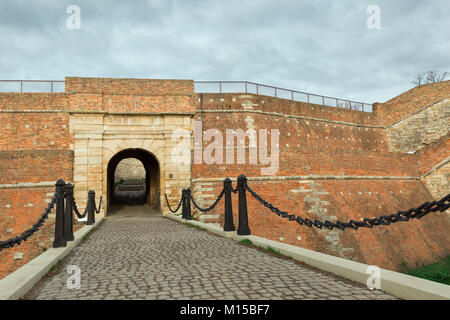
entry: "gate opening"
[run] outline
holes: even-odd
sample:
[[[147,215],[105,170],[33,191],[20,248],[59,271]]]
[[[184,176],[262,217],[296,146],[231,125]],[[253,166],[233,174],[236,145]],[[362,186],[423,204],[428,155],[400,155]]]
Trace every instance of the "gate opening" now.
[[[108,206],[108,210],[111,206],[118,205],[142,205],[147,204],[155,208],[159,209],[160,179],[160,169],[159,164],[155,156],[146,150],[140,149],[125,149],[112,157],[108,164],[107,175],[107,182],[108,186],[107,190]]]

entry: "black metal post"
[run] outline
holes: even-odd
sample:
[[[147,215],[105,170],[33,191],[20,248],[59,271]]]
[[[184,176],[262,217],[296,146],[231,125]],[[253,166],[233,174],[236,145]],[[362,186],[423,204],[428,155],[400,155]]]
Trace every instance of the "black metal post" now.
[[[246,190],[245,186],[247,182],[247,179],[245,175],[240,175],[237,180],[237,187],[239,195],[239,224],[237,234],[240,235],[249,235],[251,234],[248,223],[248,214],[246,198]]]
[[[55,235],[53,245],[54,248],[65,247],[67,243],[64,236],[64,204],[65,188],[66,184],[65,184],[64,180],[60,179],[56,182],[56,208],[55,231]]]
[[[191,190],[189,187],[186,191],[186,220],[192,220],[191,211]]]
[[[186,219],[186,189],[182,189],[182,219]]]
[[[89,190],[88,193],[88,212],[87,225],[93,225],[95,222],[95,204],[94,206],[95,198],[95,192],[91,190]]]
[[[64,232],[65,240],[68,241],[72,241],[74,240],[73,229],[73,209],[72,205],[73,197],[73,188],[74,188],[72,184],[68,183],[65,187],[65,195],[66,199],[65,206],[64,227]]]
[[[231,201],[232,191],[232,183],[231,179],[227,178],[226,178],[223,183],[224,183],[225,208],[224,227],[224,231],[235,231],[235,227],[233,221],[232,200]]]

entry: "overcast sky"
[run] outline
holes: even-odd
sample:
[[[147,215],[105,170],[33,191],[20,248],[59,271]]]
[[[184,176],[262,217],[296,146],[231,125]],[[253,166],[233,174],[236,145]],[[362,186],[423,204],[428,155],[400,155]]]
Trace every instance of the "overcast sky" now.
[[[185,79],[202,80],[245,80],[292,89],[368,102],[385,101],[412,87],[411,81],[416,73],[429,70],[450,71],[450,0],[398,0],[394,1],[356,0],[352,1],[300,0],[296,1],[276,0],[267,1],[263,0],[218,1],[212,0],[92,1],[59,0],[21,1],[16,0],[0,2],[0,79],[63,79],[67,76]],[[379,5],[381,20],[380,29],[368,29],[366,20],[372,15],[365,12],[370,5]],[[68,29],[66,20],[73,15],[66,12],[69,5],[78,5],[81,11],[80,29]]]

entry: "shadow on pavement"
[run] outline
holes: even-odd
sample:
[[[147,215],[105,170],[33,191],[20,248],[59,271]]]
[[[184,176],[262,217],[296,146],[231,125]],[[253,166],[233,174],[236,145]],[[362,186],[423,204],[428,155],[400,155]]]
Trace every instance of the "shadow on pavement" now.
[[[141,205],[135,205],[131,206],[122,204],[113,204],[108,210],[106,218],[112,218],[135,217],[149,217],[160,216],[163,214],[160,210],[153,207],[147,204]]]

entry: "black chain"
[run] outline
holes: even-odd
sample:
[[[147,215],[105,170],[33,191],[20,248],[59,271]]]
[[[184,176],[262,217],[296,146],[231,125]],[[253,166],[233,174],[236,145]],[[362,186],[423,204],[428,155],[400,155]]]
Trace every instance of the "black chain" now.
[[[94,203],[93,202],[95,212],[97,213],[95,214],[99,214],[99,213],[101,209],[102,200],[102,196],[100,196],[99,206],[97,210],[96,204],[95,197],[93,201]]]
[[[183,198],[182,196],[177,207],[175,210],[172,210],[172,209],[169,203],[167,196],[167,194],[165,194],[166,203],[167,203],[169,209],[172,213],[176,213],[179,209],[181,206],[183,199]]]
[[[89,207],[89,202],[88,202],[84,211],[83,214],[80,214],[79,209],[78,211],[77,205],[73,196],[71,197],[72,205],[73,209],[75,213],[79,219],[82,219],[87,215]]]
[[[32,235],[37,231],[38,231],[48,217],[56,201],[59,196],[65,196],[61,193],[57,193],[55,192],[54,196],[45,211],[41,216],[39,220],[29,229],[23,232],[18,236],[9,239],[5,241],[0,241],[0,250],[7,248],[11,248],[16,245],[20,245],[22,241],[25,241]]]
[[[316,219],[313,221],[307,218],[303,219],[302,217],[287,213],[282,211],[265,200],[255,192],[252,188],[245,184],[246,188],[254,198],[271,211],[284,218],[288,218],[291,221],[296,221],[301,225],[305,225],[309,227],[313,226],[319,228],[325,227],[330,230],[334,228],[344,230],[347,228],[357,230],[361,227],[373,228],[373,226],[384,225],[389,225],[401,221],[407,221],[414,218],[420,219],[429,213],[438,211],[443,212],[450,207],[450,194],[438,201],[426,202],[416,208],[412,208],[407,211],[398,211],[397,214],[393,214],[388,216],[382,215],[377,218],[369,219],[364,217],[363,221],[358,221],[350,220],[348,223],[339,221],[339,220],[335,223],[328,221],[323,222]]]
[[[211,210],[219,203],[225,192],[225,188],[223,188],[221,192],[215,201],[210,207],[206,208],[202,208],[198,206],[194,199],[192,195],[191,195],[190,199],[191,197],[192,202],[197,209],[202,212],[207,212]]]

